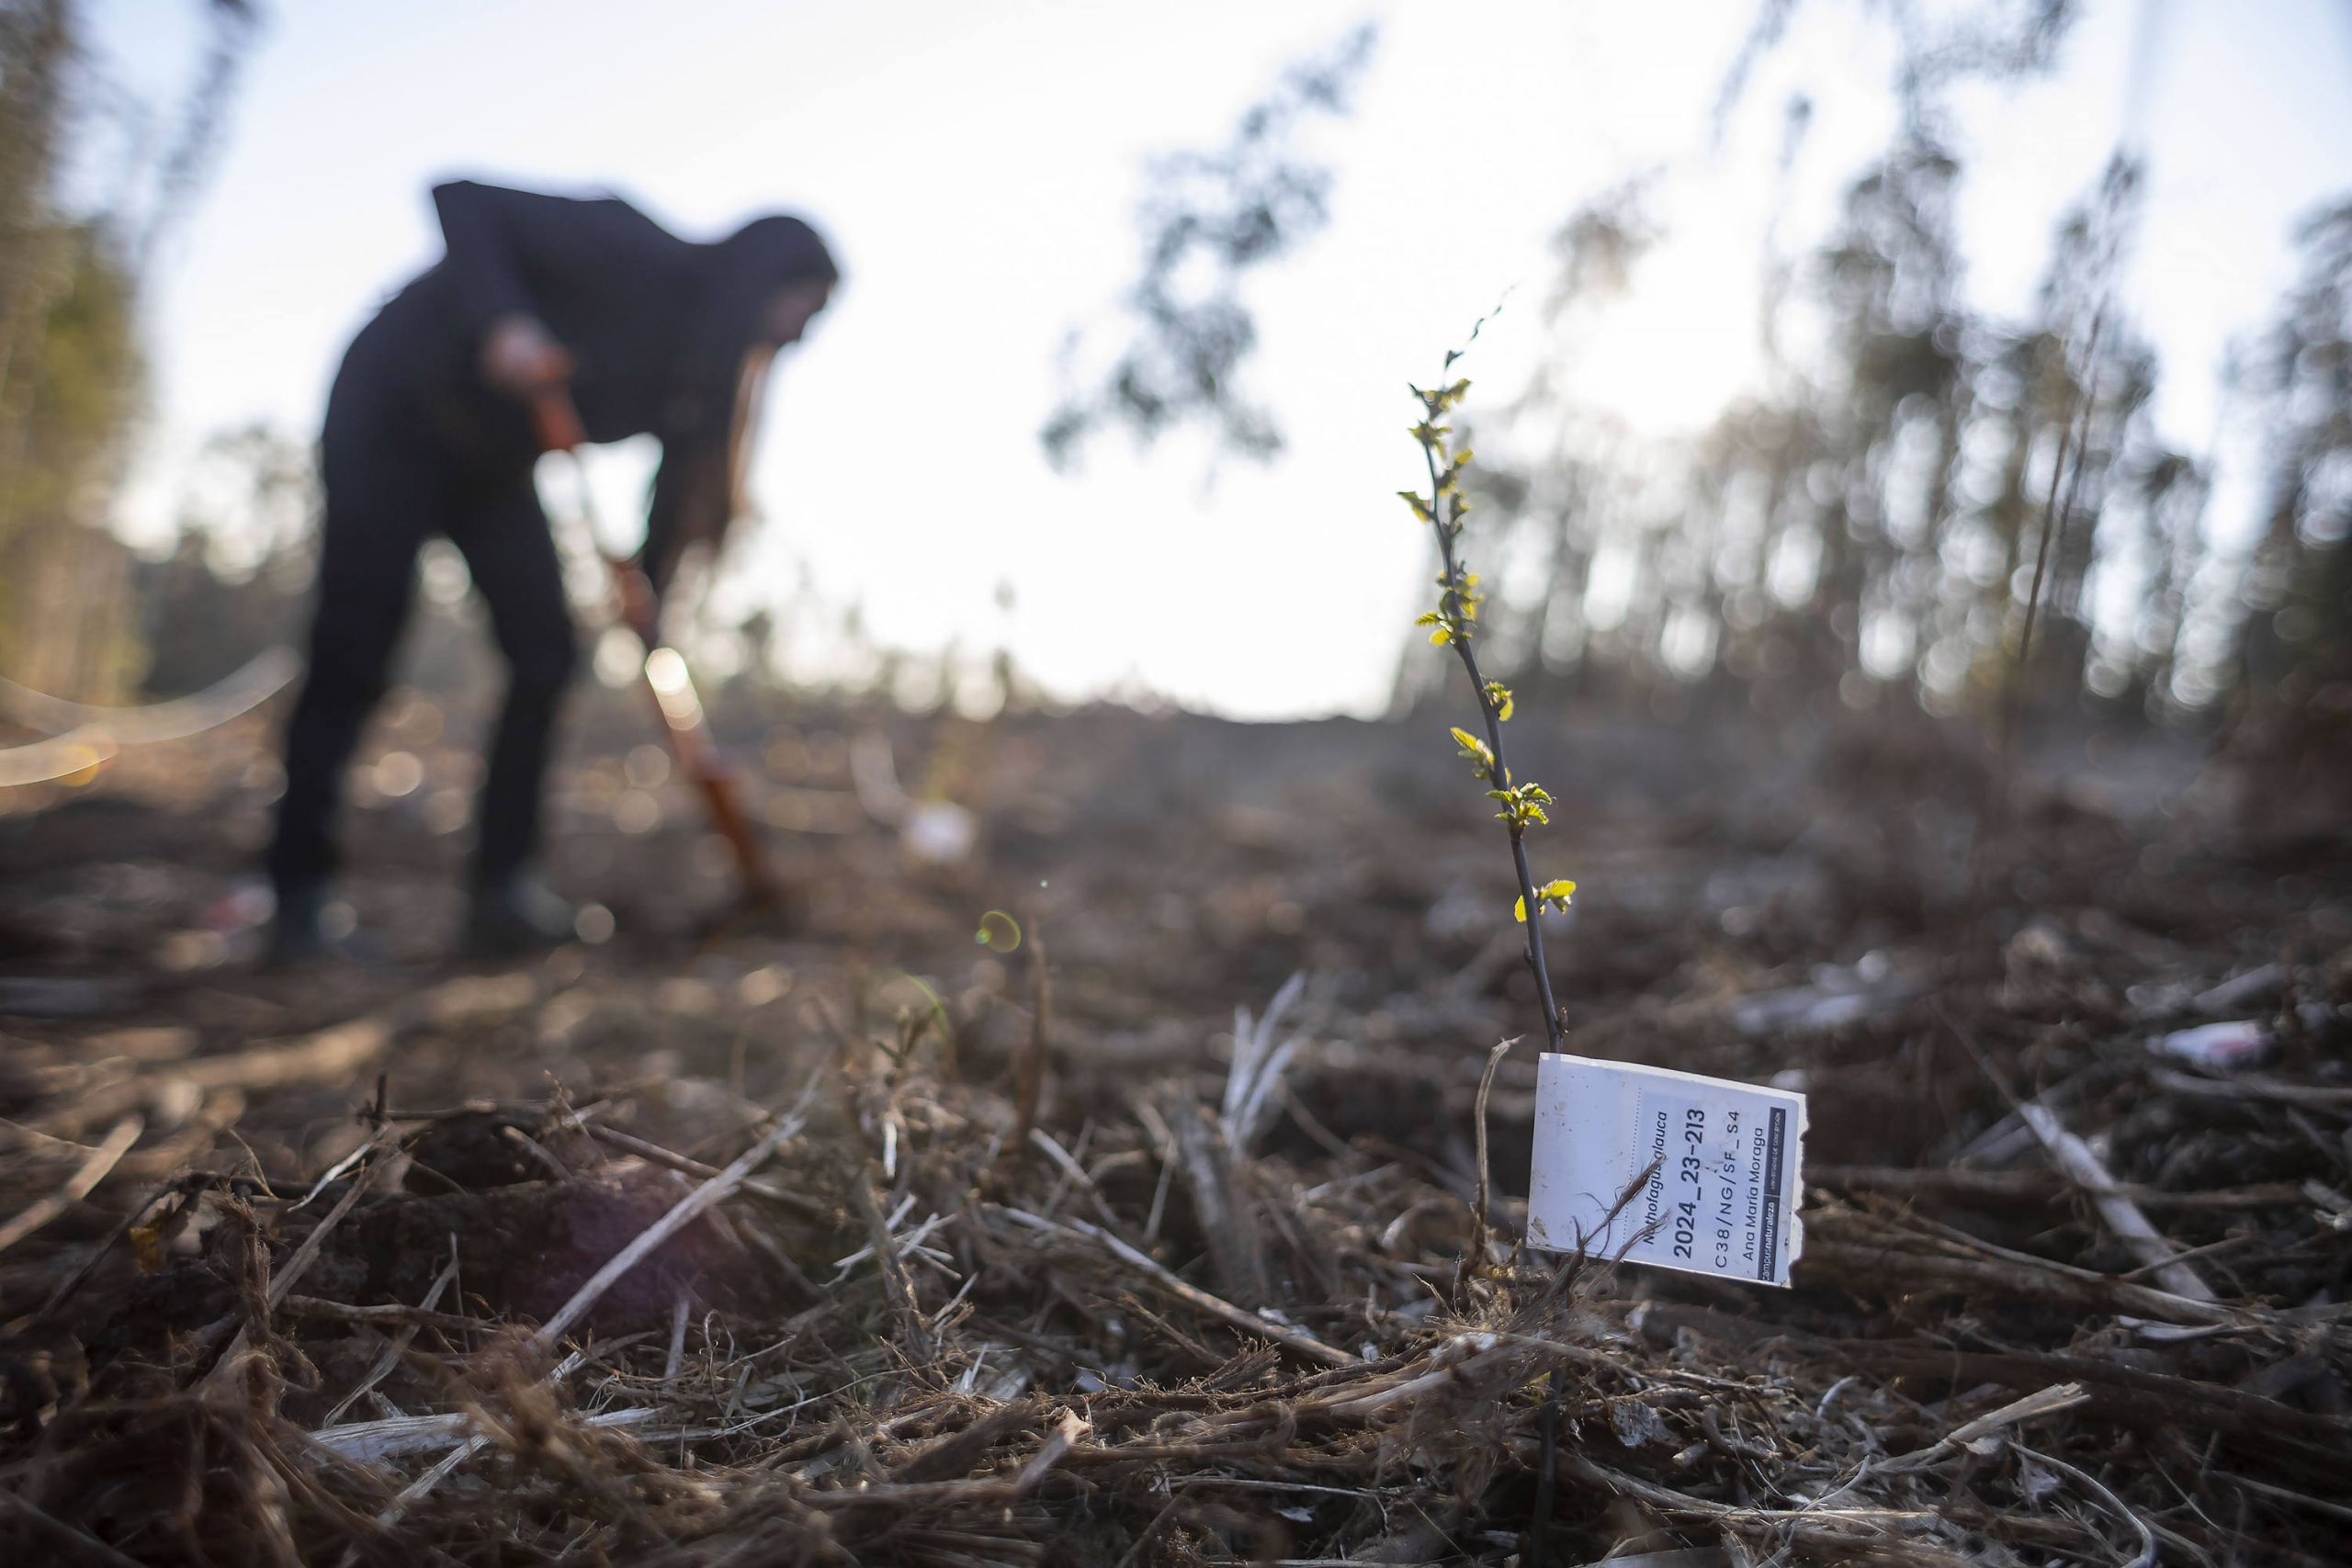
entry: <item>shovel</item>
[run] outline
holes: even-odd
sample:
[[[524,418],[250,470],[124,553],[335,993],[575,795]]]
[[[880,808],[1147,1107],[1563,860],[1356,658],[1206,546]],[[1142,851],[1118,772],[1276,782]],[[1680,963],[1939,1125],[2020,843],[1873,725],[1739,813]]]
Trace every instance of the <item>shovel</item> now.
[[[741,802],[737,779],[720,759],[683,654],[660,641],[659,606],[647,577],[634,561],[607,553],[598,547],[617,592],[623,622],[637,635],[645,649],[642,672],[662,720],[666,742],[681,771],[702,793],[713,828],[729,845],[741,880],[744,905],[756,909],[772,908],[783,903],[782,888],[770,871]],[[587,438],[569,392],[560,386],[537,394],[532,404],[534,424],[543,449],[565,454],[571,468],[581,514],[594,534],[594,503],[578,450]]]

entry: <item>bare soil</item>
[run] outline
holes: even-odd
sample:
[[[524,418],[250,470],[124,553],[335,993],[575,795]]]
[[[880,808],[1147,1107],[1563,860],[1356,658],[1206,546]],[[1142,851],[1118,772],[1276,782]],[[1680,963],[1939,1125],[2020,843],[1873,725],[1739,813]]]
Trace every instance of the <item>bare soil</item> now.
[[[794,898],[780,915],[736,912],[727,862],[620,694],[584,700],[557,784],[549,860],[558,885],[610,910],[615,936],[516,965],[453,962],[475,712],[458,700],[396,702],[362,759],[345,892],[374,962],[256,971],[250,876],[276,782],[260,718],[139,756],[0,817],[0,1225],[62,1195],[0,1252],[0,1536],[20,1562],[1572,1562],[1688,1547],[1700,1562],[2332,1562],[2352,1546],[2340,1485],[2352,1442],[2352,859],[2340,832],[2248,833],[2260,781],[2184,743],[2119,727],[2044,739],[2005,783],[1973,733],[1911,715],[1707,713],[1671,723],[1521,710],[1519,760],[1560,798],[1538,869],[1581,885],[1548,940],[1572,1051],[1805,1089],[1807,1252],[1783,1292],[1521,1249],[1540,1023],[1519,953],[1503,839],[1434,718],[1259,727],[1111,708],[968,722],[736,697],[719,712]],[[855,792],[850,756],[881,736],[905,793],[973,812],[975,852],[930,864]],[[1289,976],[1306,976],[1277,1032],[1301,1041],[1270,1127],[1218,1125],[1228,1066]],[[625,1246],[781,1124],[775,1153],[544,1343],[532,1336]],[[1487,1102],[1491,1245],[1470,1258],[1480,1071],[1510,1035]],[[2108,1174],[2087,1181],[2020,1123],[2009,1098],[2039,1099]],[[2241,1058],[2199,1063],[2151,1045],[2205,1023],[2245,1023]],[[2178,1259],[2161,1267],[2115,1228],[2114,1201],[2135,1205]]]

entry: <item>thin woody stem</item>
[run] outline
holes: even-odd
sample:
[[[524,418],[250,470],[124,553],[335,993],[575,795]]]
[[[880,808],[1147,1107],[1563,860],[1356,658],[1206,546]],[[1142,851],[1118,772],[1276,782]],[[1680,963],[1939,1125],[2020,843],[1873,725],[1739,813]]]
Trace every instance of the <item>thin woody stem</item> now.
[[[2011,811],[2017,749],[2032,696],[2030,678],[2035,637],[2053,544],[2075,508],[2099,392],[2099,349],[2107,314],[2104,300],[2092,318],[2084,355],[2084,374],[2077,399],[2059,428],[2059,437],[2051,469],[2017,657],[2006,671],[1996,738],[1996,763],[1985,784],[1984,812],[1989,822],[1980,840],[1992,841],[2007,825]],[[1985,858],[1977,863],[1978,891],[1992,862]],[[2062,480],[2066,481],[2061,505]]]
[[[1512,783],[1505,750],[1498,708],[1487,691],[1471,646],[1471,623],[1463,614],[1456,590],[1460,573],[1453,550],[1452,525],[1458,524],[1461,510],[1458,501],[1449,513],[1440,491],[1435,437],[1422,443],[1430,482],[1430,516],[1444,567],[1441,611],[1453,645],[1466,672],[1484,721],[1490,755],[1488,777],[1491,789],[1507,791]],[[1525,956],[1536,985],[1550,1049],[1562,1050],[1564,1039],[1551,985],[1541,928],[1542,904],[1537,896],[1523,842],[1523,829],[1514,814],[1505,813],[1527,930]],[[1433,399],[1424,399],[1428,423],[1433,424],[1440,412]]]

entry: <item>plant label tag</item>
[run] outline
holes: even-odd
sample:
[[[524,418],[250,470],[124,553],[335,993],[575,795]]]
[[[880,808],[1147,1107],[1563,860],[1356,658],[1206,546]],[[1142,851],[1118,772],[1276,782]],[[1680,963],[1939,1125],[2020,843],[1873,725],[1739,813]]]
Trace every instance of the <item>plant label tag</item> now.
[[[1802,1247],[1802,1227],[1796,1213],[1807,1105],[1803,1094],[1659,1068],[1545,1053],[1540,1057],[1529,1221],[1532,1245],[1552,1251],[1577,1251],[1715,1277],[1785,1287]]]

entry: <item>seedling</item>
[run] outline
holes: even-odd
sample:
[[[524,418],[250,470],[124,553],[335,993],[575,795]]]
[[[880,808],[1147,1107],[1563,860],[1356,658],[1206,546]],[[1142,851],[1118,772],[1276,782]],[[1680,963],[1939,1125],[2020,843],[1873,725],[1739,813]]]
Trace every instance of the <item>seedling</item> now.
[[[1480,577],[1468,570],[1456,551],[1468,503],[1458,484],[1473,455],[1470,447],[1453,447],[1443,417],[1467,394],[1469,380],[1458,379],[1431,390],[1411,387],[1424,414],[1411,433],[1423,450],[1430,488],[1427,496],[1411,490],[1398,492],[1416,515],[1434,531],[1443,570],[1436,581],[1441,592],[1437,608],[1419,616],[1415,625],[1429,628],[1431,644],[1453,649],[1464,671],[1479,710],[1483,737],[1457,726],[1450,733],[1498,807],[1495,815],[1507,828],[1520,893],[1514,913],[1526,929],[1525,954],[1541,1006],[1550,1051],[1563,1050],[1563,1031],[1549,979],[1540,916],[1544,908],[1566,909],[1577,885],[1563,878],[1536,883],[1523,840],[1530,826],[1546,825],[1553,797],[1535,782],[1515,780],[1507,761],[1502,728],[1513,713],[1513,694],[1499,682],[1484,678],[1476,655]],[[1442,369],[1449,374],[1461,351],[1449,351]]]

